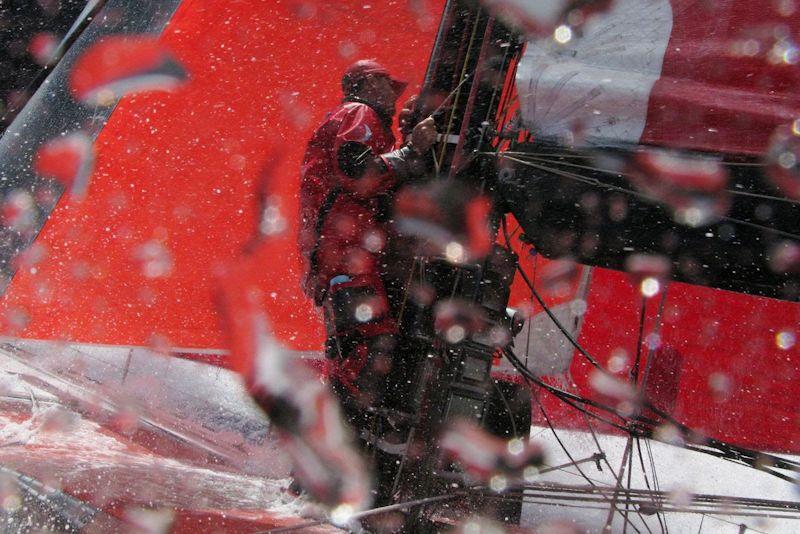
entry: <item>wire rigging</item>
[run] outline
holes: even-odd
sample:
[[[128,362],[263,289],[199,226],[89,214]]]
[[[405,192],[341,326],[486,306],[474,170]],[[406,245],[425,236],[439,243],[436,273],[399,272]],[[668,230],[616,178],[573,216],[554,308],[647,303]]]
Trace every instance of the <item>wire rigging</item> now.
[[[561,160],[569,157],[564,154],[555,154],[551,156],[546,153],[534,153],[522,151],[511,152],[510,150],[502,153],[497,157],[506,157],[506,155],[515,155],[519,158],[543,164],[558,165],[573,168],[598,172],[610,175],[624,177],[631,176],[631,173],[620,170],[605,169],[588,165],[582,165]],[[800,206],[800,201],[789,198],[746,191],[735,189],[725,189],[726,192],[735,195],[757,198],[788,203],[793,205]],[[584,159],[587,157],[579,154],[572,156],[576,159]],[[495,154],[493,153],[484,153],[487,154]]]
[[[632,189],[607,183],[597,179],[557,169],[540,164],[513,157],[501,156],[511,161],[559,176],[590,185],[634,196],[655,204],[659,204],[662,202],[655,198]],[[800,242],[800,235],[770,227],[768,226],[739,219],[733,217],[725,216],[720,219],[733,223],[754,228]]]

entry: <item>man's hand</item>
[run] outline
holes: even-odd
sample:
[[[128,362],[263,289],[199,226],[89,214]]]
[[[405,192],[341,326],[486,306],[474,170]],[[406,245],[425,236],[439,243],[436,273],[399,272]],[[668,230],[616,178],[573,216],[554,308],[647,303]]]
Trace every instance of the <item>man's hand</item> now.
[[[437,131],[433,117],[429,117],[418,123],[413,129],[411,136],[410,144],[411,148],[419,154],[424,154],[431,148],[436,139]]]
[[[413,128],[413,124],[411,122],[417,100],[418,100],[418,95],[414,95],[407,99],[398,115],[399,128],[404,137],[410,134]]]

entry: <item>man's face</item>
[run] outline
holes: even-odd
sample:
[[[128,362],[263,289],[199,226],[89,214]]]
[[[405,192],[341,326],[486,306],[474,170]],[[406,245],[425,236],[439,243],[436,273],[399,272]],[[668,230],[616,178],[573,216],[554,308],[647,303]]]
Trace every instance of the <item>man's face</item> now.
[[[368,78],[362,93],[363,98],[373,103],[392,116],[394,116],[396,103],[399,96],[395,91],[391,84],[389,77],[381,75],[376,75]]]

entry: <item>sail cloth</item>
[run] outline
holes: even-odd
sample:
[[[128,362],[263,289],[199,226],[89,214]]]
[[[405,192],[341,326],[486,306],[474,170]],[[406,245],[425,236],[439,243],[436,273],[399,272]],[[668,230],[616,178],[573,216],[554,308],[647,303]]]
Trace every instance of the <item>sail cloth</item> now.
[[[539,139],[550,138],[578,146],[614,146],[639,143],[724,153],[762,154],[774,129],[800,116],[800,98],[796,91],[800,54],[793,38],[800,26],[800,9],[788,9],[780,2],[764,3],[747,0],[615,0],[605,11],[589,16],[581,28],[559,27],[554,34],[529,39],[516,79],[523,122]],[[540,2],[515,0],[517,11],[542,18]]]
[[[429,2],[422,8],[389,6],[387,2],[367,4],[357,1],[299,3],[251,1],[183,0],[160,38],[190,74],[189,81],[175,93],[149,92],[123,98],[97,136],[95,168],[84,202],[58,202],[35,241],[46,255],[34,268],[18,269],[0,304],[0,317],[24,317],[12,334],[29,338],[118,345],[151,345],[154,339],[192,350],[226,349],[213,299],[214,275],[219,264],[237,256],[256,230],[256,185],[268,163],[274,162],[269,182],[285,225],[253,267],[263,281],[281,340],[296,350],[319,350],[323,344],[322,325],[300,288],[301,255],[296,251],[299,170],[306,142],[325,114],[341,100],[340,75],[358,57],[378,57],[395,75],[417,82],[422,79],[442,2]],[[35,139],[28,132],[19,139],[32,145],[61,134],[61,111],[70,99],[62,78],[52,77],[47,91],[57,93],[54,108],[31,107],[27,129],[53,127]],[[125,6],[142,11],[142,2],[120,1]],[[0,142],[0,159],[14,147]],[[165,268],[150,270],[154,260]],[[404,43],[403,54],[396,53],[398,43]],[[129,22],[132,31],[145,31]]]

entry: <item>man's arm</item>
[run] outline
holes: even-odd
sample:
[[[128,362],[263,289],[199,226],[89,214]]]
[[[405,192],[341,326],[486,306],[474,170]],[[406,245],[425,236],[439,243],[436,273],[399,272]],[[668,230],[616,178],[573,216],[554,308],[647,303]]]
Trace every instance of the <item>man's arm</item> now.
[[[369,139],[364,138],[361,134],[362,126],[349,124],[344,134],[340,136],[334,149],[338,168],[344,176],[351,180],[359,180],[368,175],[388,175],[390,183],[422,175],[426,172],[427,168],[424,155],[430,148],[435,140],[436,132],[433,120],[429,118],[417,124],[412,133],[408,144],[400,149],[377,155]],[[356,115],[353,120],[364,120]],[[358,132],[351,136],[350,132]]]
[[[405,179],[422,175],[427,169],[424,156],[429,151],[436,139],[436,128],[433,118],[428,117],[413,128],[408,144],[400,149],[378,156],[387,169],[400,179]]]

